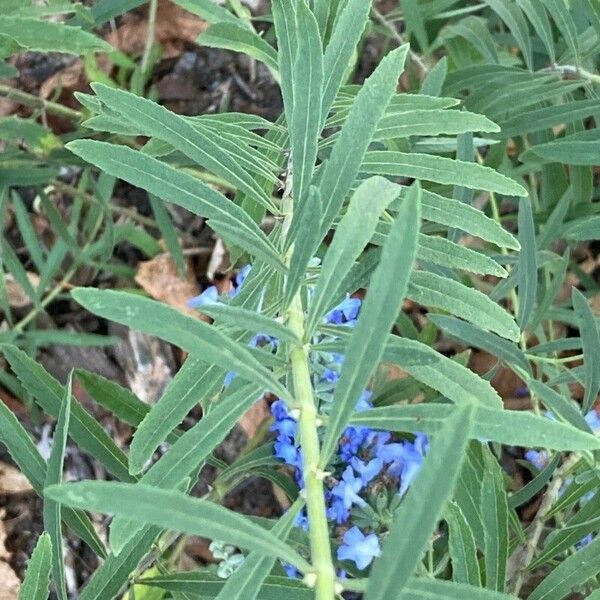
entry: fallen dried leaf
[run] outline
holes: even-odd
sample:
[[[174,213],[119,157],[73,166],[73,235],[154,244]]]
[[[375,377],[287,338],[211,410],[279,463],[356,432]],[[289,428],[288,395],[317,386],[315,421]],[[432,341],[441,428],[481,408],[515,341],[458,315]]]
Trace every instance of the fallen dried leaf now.
[[[32,488],[26,477],[17,469],[10,465],[0,461],[0,494],[18,494],[31,492]]]
[[[155,42],[161,44],[164,58],[172,58],[180,55],[184,48],[185,43],[194,43],[198,37],[207,27],[207,23],[198,17],[186,11],[168,0],[159,0],[157,12],[155,34]],[[123,18],[121,24],[118,28],[107,35],[105,39],[124,53],[131,54],[141,53],[145,46],[148,28],[147,14],[141,14],[127,13]]]
[[[10,554],[6,549],[4,544],[6,539],[6,534],[3,521],[4,517],[3,509],[0,513],[0,600],[17,600],[20,587],[20,580],[12,568],[5,560],[10,559]]]
[[[200,317],[199,312],[188,307],[187,301],[200,293],[200,288],[190,269],[188,269],[187,275],[182,278],[170,255],[165,253],[159,255],[148,261],[140,262],[136,273],[135,280],[150,296],[175,308],[191,316]]]
[[[14,308],[25,308],[31,304],[31,301],[19,283],[15,281],[13,276],[10,273],[5,276],[5,282],[9,305]],[[39,276],[32,272],[27,272],[28,278],[34,288],[37,288],[39,281]]]

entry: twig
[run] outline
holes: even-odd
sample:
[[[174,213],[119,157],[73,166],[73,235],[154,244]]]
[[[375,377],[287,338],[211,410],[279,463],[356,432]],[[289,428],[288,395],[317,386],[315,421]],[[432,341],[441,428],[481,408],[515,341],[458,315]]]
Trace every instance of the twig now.
[[[4,96],[13,101],[29,107],[42,109],[47,112],[75,121],[81,121],[83,117],[82,113],[54,102],[48,101],[44,99],[14,88],[5,84],[0,83],[0,96]]]
[[[401,34],[397,30],[375,7],[372,7],[372,14],[376,20],[388,30],[399,45],[403,45],[405,41]],[[419,69],[423,77],[429,72],[429,68],[427,66],[419,56],[418,54],[409,49],[409,56],[411,60]]]
[[[570,456],[556,472],[553,477],[542,499],[540,506],[530,527],[531,533],[528,538],[523,557],[515,584],[513,594],[518,597],[525,580],[526,571],[533,559],[541,536],[543,532],[547,516],[559,495],[561,489],[566,477],[569,473],[582,457],[580,453],[575,453]]]
[[[141,71],[145,76],[147,73],[152,47],[154,43],[156,25],[157,5],[158,4],[157,0],[150,0],[148,20],[148,26],[144,50],[141,63]]]

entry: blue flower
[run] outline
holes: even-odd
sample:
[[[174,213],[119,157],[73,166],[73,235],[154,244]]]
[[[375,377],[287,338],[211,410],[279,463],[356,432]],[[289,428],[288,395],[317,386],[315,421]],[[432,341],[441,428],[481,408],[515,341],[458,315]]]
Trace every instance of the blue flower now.
[[[291,465],[296,466],[298,458],[298,449],[289,441],[285,440],[277,440],[274,444],[274,455],[278,458],[282,459],[285,463]]]
[[[363,485],[361,478],[355,477],[353,470],[351,466],[347,466],[342,476],[342,480],[331,490],[333,497],[341,499],[345,508],[350,509],[353,504],[360,506],[365,506],[366,502],[357,493],[362,489]]]
[[[326,513],[327,519],[335,521],[339,525],[347,521],[350,515],[350,511],[349,508],[346,508],[343,499],[338,497],[331,497],[330,501],[330,505],[327,509]]]
[[[362,303],[360,299],[348,297],[326,314],[325,319],[327,323],[339,325],[342,324],[353,326],[356,322],[357,317]]]
[[[288,578],[294,579],[298,579],[300,575],[298,570],[292,565],[288,563],[286,563],[282,561],[281,563],[284,570]]]
[[[235,294],[232,295],[236,295],[242,285],[247,277],[251,270],[251,265],[245,265],[238,273],[235,278],[235,283],[236,285]]]
[[[540,471],[547,465],[548,461],[548,455],[546,451],[537,451],[532,449],[525,452],[525,458],[536,466]]]
[[[217,302],[219,294],[216,286],[210,286],[204,290],[201,294],[188,300],[187,305],[191,308],[197,308],[207,304],[213,304]]]
[[[294,522],[294,526],[301,528],[305,531],[309,530],[308,529],[308,519],[305,508],[296,515]]]
[[[283,440],[282,438],[294,438],[296,434],[297,430],[297,422],[293,419],[288,418],[280,420],[274,422],[270,429],[272,431],[278,431],[278,439]]]
[[[367,463],[362,462],[358,457],[351,457],[350,464],[360,476],[363,485],[366,485],[380,473],[383,467],[383,461],[379,458],[375,458]]]
[[[340,455],[343,460],[348,461],[357,454],[359,450],[368,438],[371,432],[370,428],[364,427],[352,427],[352,426],[345,429],[340,446]]]
[[[600,429],[600,417],[595,409],[591,409],[584,417],[591,429],[595,432]]]
[[[376,557],[380,556],[381,552],[378,537],[374,534],[364,535],[358,527],[354,526],[344,533],[343,540],[344,543],[337,549],[337,556],[339,560],[346,560],[353,561],[360,570],[365,569],[372,561]]]
[[[286,403],[282,400],[277,400],[271,404],[271,412],[275,418],[275,419],[279,420],[287,418],[289,415],[288,409]]]
[[[336,371],[331,369],[326,369],[323,373],[323,380],[324,380],[330,383],[335,383],[339,380],[340,376],[339,372]]]

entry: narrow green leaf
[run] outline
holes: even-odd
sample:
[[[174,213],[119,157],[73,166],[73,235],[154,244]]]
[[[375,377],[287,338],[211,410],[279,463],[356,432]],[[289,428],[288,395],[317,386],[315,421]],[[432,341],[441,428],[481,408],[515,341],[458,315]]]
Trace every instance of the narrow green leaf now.
[[[499,135],[503,138],[526,134],[551,128],[561,124],[566,124],[586,118],[598,113],[598,105],[595,99],[590,99],[571,102],[550,107],[538,108],[514,115],[507,120],[500,123],[501,131]]]
[[[205,31],[201,34],[197,41],[202,45],[208,47],[221,48],[244,53],[251,57],[264,63],[274,74],[278,74],[278,67],[277,52],[261,37],[255,32],[240,24],[222,21],[213,24]]]
[[[577,32],[577,28],[571,14],[571,7],[563,0],[541,0],[552,17],[562,36],[566,42],[574,57],[576,65],[579,65],[579,42]]]
[[[110,472],[120,479],[126,481],[132,480],[128,470],[126,457],[95,419],[73,398],[70,422],[69,435],[73,441],[99,461]],[[24,386],[32,395],[41,408],[50,416],[58,418],[64,395],[64,387],[49,374],[37,363],[22,351],[13,346],[2,345],[2,350],[12,369]]]
[[[219,540],[284,560],[305,572],[311,568],[292,548],[245,517],[211,502],[191,497],[175,490],[164,490],[142,484],[128,484],[98,481],[87,481],[46,488],[45,496],[58,502],[92,511],[126,516],[139,522],[151,523],[166,528]]]
[[[338,294],[340,284],[349,272],[354,263],[370,240],[382,212],[400,192],[400,187],[380,177],[372,177],[361,183],[352,197],[345,213],[337,227],[335,235],[322,262],[322,267],[310,307],[306,328],[309,333],[313,331],[320,319],[326,311],[330,300]],[[408,196],[405,201],[409,201]]]
[[[157,587],[174,593],[179,592],[183,594],[201,594],[202,600],[215,599],[226,585],[226,581],[206,569],[182,573],[173,573],[142,579],[145,585]],[[300,581],[288,578],[284,576],[269,575],[265,580],[260,590],[259,600],[280,600],[284,598],[288,600],[314,600],[314,590],[307,587]]]
[[[0,441],[4,445],[19,468],[31,484],[38,495],[42,496],[46,472],[46,464],[29,435],[13,414],[4,403],[0,401]],[[104,558],[106,554],[105,549],[88,517],[81,511],[75,511],[69,508],[63,508],[62,515],[65,522],[98,556]]]
[[[417,271],[412,274],[407,296],[413,300],[429,307],[438,307],[456,316],[471,322],[482,329],[492,331],[505,338],[516,341],[520,338],[518,328],[512,317],[507,311],[484,294],[476,289],[467,287],[461,283],[430,272],[422,271]]]
[[[422,208],[422,215],[424,219],[459,229],[502,247],[519,250],[520,246],[518,240],[495,221],[486,216],[483,212],[456,199],[441,196],[423,189]],[[403,188],[403,194],[406,193],[407,188]]]
[[[52,563],[52,547],[50,536],[44,532],[39,538],[28,564],[24,579],[19,592],[19,600],[47,600],[49,593],[49,586]]]
[[[142,153],[126,147],[90,140],[78,140],[68,144],[68,149],[78,156],[112,175],[150,192],[167,201],[175,203],[200,216],[230,225],[237,233],[237,243],[259,257],[282,268],[282,264],[279,255],[255,222],[240,208],[218,192],[194,177]]]
[[[522,12],[517,4],[504,0],[484,0],[501,18],[507,25],[514,37],[523,55],[523,57],[528,69],[533,70],[533,66],[532,45],[527,22]]]
[[[237,569],[228,579],[215,600],[255,600],[259,595],[263,583],[271,571],[275,562],[273,558],[254,551],[246,557],[242,566]],[[271,529],[271,533],[284,542],[294,524],[294,522],[302,503],[298,503],[289,509]]]
[[[539,474],[516,492],[509,496],[508,501],[509,508],[513,510],[528,502],[543,489],[550,480],[562,458],[559,452],[553,458]]]
[[[384,175],[398,177],[408,177],[427,180],[443,184],[459,185],[472,189],[478,189],[496,192],[502,194],[523,197],[528,195],[526,189],[515,181],[499,173],[488,167],[474,163],[449,159],[444,157],[415,153],[408,153],[393,151],[368,151],[365,156],[360,169],[362,173]]]
[[[351,188],[363,162],[363,158],[372,139],[379,121],[385,112],[396,89],[398,79],[403,70],[408,50],[408,44],[394,50],[384,57],[374,72],[367,80],[358,93],[338,138],[327,161],[321,169],[319,186],[324,204],[324,217],[320,233],[324,235],[336,217],[347,194]]]
[[[288,126],[292,123],[294,100],[294,66],[297,50],[297,31],[295,3],[288,0],[273,0],[271,6],[278,48],[278,62],[281,79],[281,87],[286,119]]]
[[[587,433],[591,433],[590,428],[581,413],[578,406],[569,398],[566,398],[556,392],[546,384],[536,380],[532,379],[527,382],[531,393],[539,397],[549,411],[555,415],[560,417],[575,427]]]
[[[517,3],[530,20],[537,34],[544,44],[550,58],[550,63],[555,63],[556,61],[552,28],[549,18],[541,2],[534,0],[517,0]]]
[[[481,578],[479,566],[477,558],[477,549],[471,528],[459,506],[454,502],[449,502],[446,508],[446,512],[444,517],[448,525],[449,533],[449,551],[452,564],[452,580],[458,583],[470,584],[477,587],[481,587]]]
[[[169,143],[200,165],[220,176],[268,208],[274,208],[271,200],[249,174],[241,170],[231,156],[222,150],[218,144],[189,123],[186,119],[170,111],[158,104],[130,93],[100,84],[94,84],[93,88],[100,100],[110,108],[118,112],[124,120],[132,122],[143,129],[146,135],[159,138]]]
[[[140,479],[143,484],[171,490],[178,486],[190,475],[195,476],[198,468],[219,443],[225,438],[239,418],[254,404],[261,394],[259,386],[237,382],[231,384],[227,395],[220,400],[216,406],[193,427],[182,435],[167,453],[160,458]],[[140,527],[124,517],[118,516],[112,522],[110,530],[110,540],[114,552],[118,554]]]
[[[118,556],[111,553],[95,571],[80,594],[80,600],[104,600],[115,598],[131,580],[131,576],[138,568],[143,558],[151,552],[153,544],[161,530],[155,526],[144,526],[140,532],[134,535],[130,541]]]
[[[421,577],[410,580],[406,587],[400,595],[393,597],[402,600],[508,600],[518,600],[515,596],[494,591],[477,588],[478,587],[447,581]]]
[[[54,434],[52,448],[48,462],[48,466],[43,488],[62,483],[62,475],[69,425],[71,407],[72,371],[68,378]],[[44,497],[43,516],[44,528],[48,531],[52,544],[52,571],[58,597],[62,600],[66,600],[67,596],[63,552],[63,542],[61,526],[61,507],[60,503]]]
[[[417,380],[434,389],[457,404],[472,403],[481,403],[491,407],[498,408],[502,406],[501,398],[488,382],[457,362],[446,357],[420,342],[391,335],[384,353],[384,360],[392,362],[402,367]],[[415,366],[414,361],[406,361],[404,357],[413,347],[415,353],[429,353],[432,358],[432,364],[423,363]]]
[[[562,237],[568,240],[583,241],[591,240],[600,238],[600,215],[594,215],[596,216],[587,217],[571,221],[562,228],[561,237]]]
[[[186,261],[178,238],[178,234],[167,210],[161,200],[149,193],[149,201],[158,227],[162,235],[165,245],[169,252],[180,274],[185,276],[186,270]]]
[[[442,94],[443,87],[448,71],[448,58],[445,56],[436,62],[435,66],[428,72],[421,86],[419,93],[424,95],[435,96],[441,96]]]
[[[519,202],[518,225],[521,249],[518,260],[517,283],[519,306],[517,321],[522,332],[530,322],[535,305],[537,292],[537,254],[535,232],[535,228],[531,203],[528,198],[521,198]]]
[[[466,343],[467,345],[472,346],[485,350],[505,362],[510,366],[515,366],[527,373],[531,374],[531,367],[529,362],[522,351],[517,345],[491,333],[485,331],[466,322],[460,320],[453,317],[441,315],[430,315],[430,320],[450,335]]]
[[[328,426],[322,446],[321,465],[326,465],[361,393],[365,388],[373,370],[382,357],[385,346],[383,342],[389,334],[400,308],[407,286],[416,253],[418,231],[420,224],[420,207],[421,189],[417,183],[411,193],[406,196],[383,249],[381,259],[373,277],[354,332],[349,342],[339,381],[335,389]]]
[[[484,556],[486,588],[504,592],[509,549],[508,512],[507,496],[504,487],[502,473],[496,459],[489,450],[485,448],[484,455],[486,467],[482,484],[481,497],[481,513],[484,532]]]
[[[538,447],[559,450],[592,450],[600,447],[600,440],[568,424],[555,421],[523,411],[514,411],[491,408],[480,404],[475,406],[472,420],[472,438],[494,441],[502,444],[529,447]],[[435,434],[440,430],[446,420],[458,410],[459,405],[432,403],[390,406],[373,409],[355,414],[349,421],[353,424],[358,424],[377,429],[404,432],[421,432]]]
[[[172,380],[159,400],[143,418],[134,434],[130,449],[129,460],[130,473],[140,473],[154,452],[193,407],[204,399],[210,398],[215,395],[222,386],[225,370],[213,366],[207,369],[201,361],[193,357],[189,357]]]
[[[100,38],[78,27],[74,27],[55,22],[28,17],[9,16],[3,15],[0,25],[0,36],[8,38],[15,44],[17,49],[25,49],[29,51],[50,52],[63,52],[82,55],[98,51],[109,52],[113,50],[112,46]]]
[[[258,362],[243,345],[235,342],[218,329],[200,320],[191,318],[168,306],[159,302],[128,293],[90,288],[78,288],[71,293],[76,301],[92,313],[128,326],[148,334],[157,336],[176,345],[206,362],[234,370],[241,377],[259,384],[281,397],[289,397],[289,394],[267,369]]]
[[[529,600],[560,600],[566,597],[573,591],[578,588],[600,572],[600,539],[596,539],[563,561],[529,594]]]
[[[293,188],[292,193],[296,207],[300,207],[305,200],[312,179],[317,155],[319,134],[321,130],[321,101],[323,86],[323,54],[318,25],[315,17],[304,0],[296,0],[296,14],[298,31],[302,33],[298,37],[298,46],[294,69],[293,110],[289,129],[290,133]]]
[[[350,62],[368,21],[368,17],[371,5],[371,0],[348,0],[343,6],[337,18],[337,22],[325,51],[324,62],[324,80],[321,116],[323,123],[327,117],[348,69]]]
[[[215,319],[216,323],[223,323],[232,327],[233,329],[244,330],[271,335],[279,339],[294,343],[298,343],[299,341],[293,332],[286,326],[270,317],[252,310],[217,302],[204,305],[200,308],[201,312]]]
[[[286,241],[294,244],[285,286],[284,306],[288,307],[293,297],[300,287],[306,276],[306,268],[320,242],[319,231],[323,213],[323,207],[320,192],[315,186],[311,186],[308,196],[300,207],[295,212]]]
[[[425,466],[420,472],[394,516],[394,521],[383,544],[381,557],[375,561],[367,587],[365,600],[385,600],[400,596],[421,560],[423,552],[428,543],[446,503],[452,492],[463,462],[470,432],[471,410],[468,406],[460,406],[446,421],[442,428],[432,441],[425,462]]]
[[[245,22],[237,17],[226,8],[216,3],[212,0],[175,0],[175,3],[179,5],[190,13],[197,15],[211,23],[230,22],[239,25],[245,24]],[[144,2],[139,0],[128,0],[128,2],[134,2],[139,5]],[[125,10],[130,10],[132,6],[128,6]]]
[[[583,348],[584,360],[585,388],[585,394],[582,408],[582,412],[585,413],[592,407],[600,390],[600,336],[594,315],[584,295],[574,287],[572,289],[572,301],[574,310],[577,316]]]

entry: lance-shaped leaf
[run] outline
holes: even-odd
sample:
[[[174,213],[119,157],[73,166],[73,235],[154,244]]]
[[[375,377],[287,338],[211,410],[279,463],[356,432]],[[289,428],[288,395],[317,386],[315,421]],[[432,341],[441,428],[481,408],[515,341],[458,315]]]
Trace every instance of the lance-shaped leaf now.
[[[337,22],[325,51],[324,62],[324,82],[321,115],[322,120],[325,121],[341,85],[350,63],[367,23],[371,5],[371,0],[348,0],[343,7],[337,18]]]
[[[511,446],[539,447],[557,450],[585,451],[600,448],[600,440],[589,433],[584,432],[566,423],[559,422],[524,411],[504,410],[481,405],[476,405],[472,417],[472,427],[471,434],[473,438],[493,441]],[[442,427],[444,422],[458,410],[458,405],[435,403],[422,403],[420,404],[390,406],[377,408],[354,414],[350,420],[350,424],[391,431],[436,434]]]
[[[277,40],[279,73],[281,77],[281,87],[286,119],[289,126],[292,122],[294,99],[294,65],[298,47],[295,3],[290,0],[273,0],[271,7]]]
[[[57,594],[60,600],[67,600],[66,581],[65,577],[61,523],[61,504],[48,498],[44,498],[43,515],[44,528],[48,531],[52,542],[52,570]],[[72,371],[68,379],[54,434],[51,453],[48,462],[48,466],[44,484],[44,488],[61,483],[71,408]]]
[[[166,489],[175,488],[188,477],[196,473],[199,467],[213,450],[226,436],[240,417],[251,407],[261,394],[261,387],[235,380],[231,385],[226,396],[192,428],[183,434],[168,452],[157,461],[141,478],[142,483]],[[110,530],[110,539],[113,550],[116,554],[130,541],[140,527],[124,517],[118,515],[112,522]]]
[[[243,565],[236,570],[228,579],[215,600],[255,600],[260,593],[262,584],[272,570],[275,561],[272,557],[264,556],[258,552],[254,552],[245,558]],[[303,503],[299,500],[294,506],[290,507],[277,523],[270,530],[272,534],[282,540],[286,539],[294,524],[295,519]]]
[[[531,318],[535,304],[537,292],[537,252],[533,214],[531,204],[528,198],[520,198],[518,217],[519,237],[521,248],[518,260],[517,283],[518,289],[519,307],[517,321],[522,331],[526,328]]]
[[[223,323],[237,330],[244,330],[271,335],[279,339],[294,343],[298,343],[299,341],[293,332],[279,321],[258,312],[240,307],[217,302],[204,305],[200,309],[202,313],[206,314],[214,319],[218,323]]]
[[[127,465],[127,459],[124,453],[120,450],[98,422],[74,399],[71,414],[69,435],[73,441],[99,461],[110,472],[122,480],[131,481]],[[53,417],[58,418],[64,395],[64,387],[57,381],[40,365],[21,350],[13,346],[3,345],[1,348],[12,369],[24,386],[32,395],[44,412]]]
[[[237,244],[250,252],[274,265],[282,268],[281,258],[259,227],[244,211],[221,194],[196,178],[143,153],[126,147],[92,140],[78,140],[68,144],[68,149],[84,160],[98,167],[107,173],[143,189],[165,200],[179,205],[197,215],[228,225],[237,232]]]
[[[294,65],[293,94],[293,110],[290,126],[293,196],[296,206],[300,206],[304,201],[313,175],[318,146],[318,140],[321,127],[321,102],[323,83],[323,54],[318,25],[305,0],[298,0],[296,4],[297,27],[299,32],[297,53]]]
[[[364,160],[360,169],[363,173],[415,178],[443,184],[457,185],[472,189],[478,189],[496,192],[502,194],[523,197],[527,196],[527,190],[515,181],[490,168],[476,163],[449,159],[444,157],[415,153],[408,153],[393,151],[370,151],[365,154]]]
[[[335,235],[322,262],[322,267],[311,304],[306,328],[310,335],[320,319],[327,310],[331,299],[337,296],[340,285],[371,238],[382,212],[400,193],[401,188],[381,177],[372,177],[361,183],[353,195],[345,213],[336,229]]]
[[[234,341],[217,328],[199,320],[189,317],[162,303],[132,294],[109,290],[99,290],[91,288],[78,288],[71,293],[76,301],[93,313],[170,342],[209,364],[216,364],[224,368],[234,370],[240,377],[257,383],[280,396],[289,398],[289,394],[267,369],[254,358],[247,348]]]
[[[24,579],[19,592],[19,600],[47,600],[49,593],[49,583],[52,564],[52,546],[49,533],[43,533],[39,538],[28,564]]]
[[[241,25],[227,22],[220,22],[212,24],[205,32],[203,32],[197,40],[200,45],[208,47],[221,48],[244,53],[253,58],[262,62],[271,69],[274,74],[278,74],[278,64],[276,51],[261,37],[256,33],[248,28]]]
[[[420,206],[421,188],[416,183],[411,194],[407,195],[394,223],[383,248],[380,262],[374,274],[354,332],[349,342],[339,381],[335,389],[328,426],[322,448],[321,465],[325,466],[335,447],[362,392],[365,388],[373,370],[379,362],[384,352],[385,342],[398,313],[406,291],[416,252],[418,232],[420,223]]]
[[[407,294],[409,298],[426,306],[440,308],[468,321],[483,329],[492,331],[503,337],[515,341],[519,339],[519,330],[511,315],[502,307],[478,290],[466,286],[461,283],[431,272],[417,271],[412,274]]]
[[[47,469],[47,465],[27,432],[4,403],[0,402],[0,442],[4,445],[19,468],[31,484],[38,495],[42,496]],[[95,530],[93,525],[83,511],[77,511],[64,507],[62,516],[66,524],[99,556],[103,558],[106,556],[106,551]]]
[[[587,412],[591,407],[595,400],[600,389],[600,335],[594,315],[584,295],[574,287],[572,289],[572,299],[573,307],[577,315],[583,348],[584,358],[585,390],[585,394],[582,411]]]
[[[173,113],[157,103],[130,93],[100,84],[93,84],[94,90],[103,103],[121,115],[124,120],[132,122],[141,127],[147,136],[155,137],[169,143],[201,166],[224,178],[228,182],[249,195],[256,201],[263,204],[268,208],[274,208],[270,199],[249,174],[239,168],[233,158],[227,153],[211,138],[205,135],[182,116]]]
[[[342,128],[338,139],[327,161],[321,169],[319,186],[324,204],[324,217],[320,234],[325,234],[335,219],[348,192],[352,187],[379,122],[386,110],[396,89],[398,79],[403,70],[408,50],[407,44],[390,52],[381,62],[359,91]]]
[[[448,544],[450,557],[452,562],[452,573],[453,581],[481,587],[480,571],[477,556],[477,549],[473,533],[469,524],[458,504],[454,502],[449,502],[447,506],[444,518],[448,526],[449,532],[449,540]]]
[[[383,544],[381,557],[375,561],[367,587],[365,600],[385,600],[398,597],[409,581],[421,559],[423,551],[427,545],[448,499],[451,495],[465,456],[470,433],[471,407],[464,405],[457,408],[434,438],[422,469],[396,512],[392,526]]]
[[[140,522],[154,524],[165,528],[219,540],[284,560],[305,572],[311,568],[298,553],[285,543],[245,517],[209,501],[193,498],[175,490],[164,490],[141,484],[127,484],[99,481],[86,481],[76,483],[50,487],[45,490],[45,496],[63,504],[113,515],[122,515]]]

